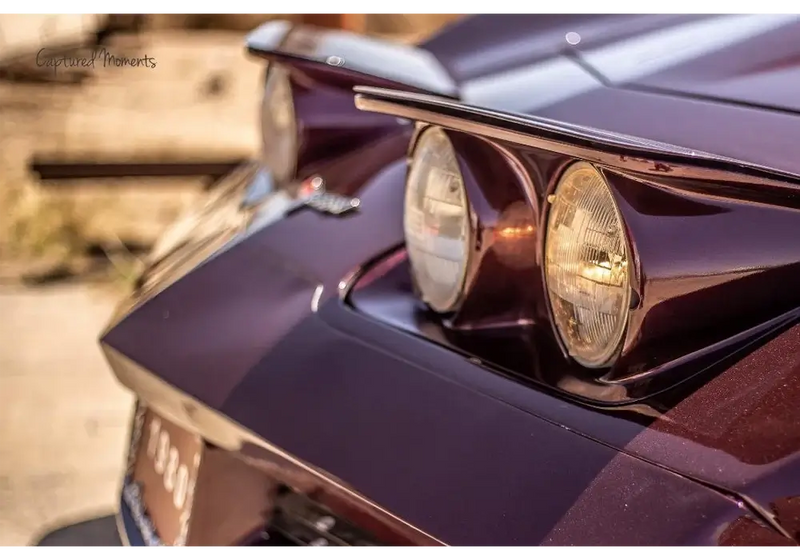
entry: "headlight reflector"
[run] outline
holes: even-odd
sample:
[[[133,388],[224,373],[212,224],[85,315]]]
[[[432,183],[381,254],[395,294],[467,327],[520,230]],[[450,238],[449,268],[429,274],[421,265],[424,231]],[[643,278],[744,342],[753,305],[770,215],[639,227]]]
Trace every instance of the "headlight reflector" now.
[[[573,165],[565,172],[555,190],[555,198],[550,208],[545,245],[545,278],[554,321],[559,334],[571,356],[585,367],[603,367],[613,361],[619,351],[627,323],[631,293],[629,274],[629,251],[621,217],[610,190],[603,177],[593,165],[582,162]]]
[[[423,299],[433,310],[440,312],[454,311],[461,297],[465,282],[471,246],[472,232],[471,213],[463,181],[454,150],[447,136],[441,128],[433,127],[422,133],[414,153],[407,181],[405,201],[404,224],[406,243],[414,277]]]
[[[264,163],[273,174],[277,182],[281,183],[292,178],[295,171],[298,145],[297,136],[296,117],[294,107],[292,89],[287,70],[278,64],[272,64],[268,67],[262,106],[262,148]]]

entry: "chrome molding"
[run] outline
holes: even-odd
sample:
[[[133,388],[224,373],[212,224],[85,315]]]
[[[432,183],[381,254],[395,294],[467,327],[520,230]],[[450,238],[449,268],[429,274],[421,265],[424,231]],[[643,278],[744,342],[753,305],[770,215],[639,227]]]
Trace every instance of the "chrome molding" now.
[[[670,176],[682,178],[711,179],[722,182],[743,183],[753,182],[747,171],[769,175],[769,185],[797,192],[798,187],[790,182],[800,178],[778,170],[735,159],[627,135],[555,121],[536,116],[523,116],[476,107],[439,97],[364,86],[356,86],[355,106],[361,110],[410,119],[493,139],[551,151],[594,163],[648,175],[660,174],[668,171]],[[679,164],[654,161],[653,157],[680,158],[690,163]],[[706,169],[704,165],[721,165],[736,167],[737,171],[721,169]],[[648,155],[641,157],[619,154],[633,151]],[[599,144],[602,148],[585,147],[581,145]],[[654,163],[662,163],[664,171],[660,170]]]
[[[118,535],[123,546],[129,547],[132,546],[129,539],[122,516],[122,512],[118,510],[115,515],[115,522],[117,530]]]

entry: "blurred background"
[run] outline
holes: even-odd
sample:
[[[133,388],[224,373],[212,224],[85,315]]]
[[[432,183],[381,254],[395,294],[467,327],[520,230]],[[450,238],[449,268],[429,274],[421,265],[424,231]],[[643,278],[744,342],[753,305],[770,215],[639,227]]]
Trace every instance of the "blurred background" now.
[[[264,21],[281,19],[381,36],[393,41],[414,42],[429,35],[458,15],[342,14],[306,15],[0,15],[0,545],[53,544],[116,544],[113,513],[124,460],[131,399],[107,370],[96,341],[114,306],[136,274],[141,259],[163,229],[215,179],[238,162],[257,154],[259,138],[257,115],[261,92],[262,64],[246,56],[242,43],[246,33]],[[156,67],[51,67],[40,54],[77,58],[103,48],[117,56],[153,59]]]

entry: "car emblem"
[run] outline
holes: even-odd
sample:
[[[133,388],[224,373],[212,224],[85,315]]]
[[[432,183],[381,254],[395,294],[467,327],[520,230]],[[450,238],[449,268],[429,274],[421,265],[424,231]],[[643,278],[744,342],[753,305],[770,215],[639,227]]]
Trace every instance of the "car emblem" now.
[[[329,192],[325,190],[324,180],[320,177],[316,176],[304,182],[300,191],[300,196],[302,200],[302,204],[320,213],[337,216],[343,215],[356,210],[360,207],[360,199]]]

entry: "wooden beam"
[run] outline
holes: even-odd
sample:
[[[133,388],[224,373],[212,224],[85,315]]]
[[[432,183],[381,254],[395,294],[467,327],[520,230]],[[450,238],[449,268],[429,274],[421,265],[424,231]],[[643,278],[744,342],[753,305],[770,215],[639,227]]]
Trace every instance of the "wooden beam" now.
[[[342,29],[358,33],[362,33],[366,32],[366,14],[341,14],[342,20]]]
[[[30,166],[31,171],[37,174],[40,180],[45,183],[55,181],[82,179],[98,179],[128,177],[178,177],[209,176],[216,179],[231,171],[241,164],[242,160],[212,162],[199,162],[195,161],[160,163],[137,162],[133,161],[115,162],[80,161],[76,162],[50,161],[35,158]]]
[[[338,29],[342,29],[342,23],[341,14],[303,14],[302,19],[304,24],[312,25],[322,27]]]
[[[303,17],[303,23],[323,27],[345,30],[360,33],[364,33],[366,26],[366,14],[305,14]]]

